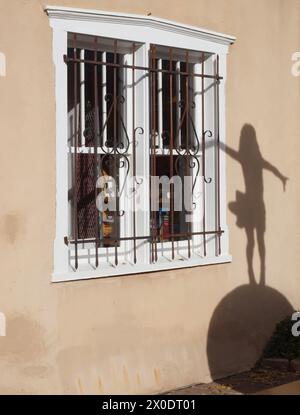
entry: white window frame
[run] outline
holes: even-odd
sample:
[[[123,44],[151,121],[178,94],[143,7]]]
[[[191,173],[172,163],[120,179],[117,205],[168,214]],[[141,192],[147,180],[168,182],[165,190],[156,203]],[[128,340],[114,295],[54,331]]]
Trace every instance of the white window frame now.
[[[49,17],[51,27],[53,31],[53,58],[55,69],[56,125],[56,232],[54,244],[54,268],[51,281],[55,282],[149,272],[161,270],[191,267],[204,265],[230,262],[232,258],[229,252],[228,229],[226,219],[226,168],[224,151],[220,151],[219,159],[220,181],[220,226],[223,231],[221,238],[221,255],[217,255],[213,252],[209,252],[209,243],[207,256],[188,259],[184,261],[178,260],[150,263],[149,254],[146,242],[142,247],[143,263],[120,265],[113,267],[100,267],[94,270],[90,267],[74,271],[70,268],[69,259],[70,252],[63,240],[68,233],[68,188],[67,125],[68,121],[67,110],[67,72],[63,57],[67,52],[67,37],[69,32],[118,39],[133,42],[143,43],[142,56],[143,63],[148,67],[148,52],[150,44],[163,45],[169,47],[187,49],[215,54],[219,55],[219,75],[223,78],[219,88],[219,135],[221,148],[225,146],[225,99],[226,61],[229,45],[235,42],[235,37],[150,16],[104,12],[95,10],[75,9],[65,7],[47,6],[45,10]],[[136,117],[142,120],[145,137],[149,136],[148,106],[146,102],[138,111]],[[149,234],[149,212],[136,227],[141,226],[145,236]],[[149,165],[145,163],[142,170],[137,173],[142,177],[148,177]],[[144,188],[145,206],[149,199],[148,186]],[[148,83],[147,79],[142,86],[147,94]],[[209,177],[209,165],[207,173]]]

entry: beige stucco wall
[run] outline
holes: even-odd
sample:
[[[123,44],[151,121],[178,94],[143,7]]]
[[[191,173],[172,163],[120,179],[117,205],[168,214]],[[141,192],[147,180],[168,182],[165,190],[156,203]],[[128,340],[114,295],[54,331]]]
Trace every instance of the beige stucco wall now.
[[[300,243],[299,220],[300,200],[300,78],[291,76],[291,54],[300,50],[300,0],[294,0],[131,0],[9,0],[0,0],[0,49],[7,57],[7,76],[0,78],[0,126],[1,136],[0,169],[1,202],[0,207],[0,310],[7,315],[7,337],[0,337],[0,393],[154,393],[198,382],[209,381],[212,373],[216,377],[250,367],[257,358],[266,338],[277,320],[293,308],[300,308]],[[269,171],[264,172],[264,197],[266,209],[266,286],[248,285],[245,230],[236,226],[235,216],[229,211],[231,264],[116,278],[53,284],[50,280],[53,264],[53,245],[55,226],[55,123],[54,68],[52,60],[52,34],[43,7],[50,4],[153,15],[235,35],[238,41],[231,47],[228,63],[227,104],[227,143],[238,150],[241,127],[247,122],[254,126],[262,155],[290,179],[284,193],[281,182]],[[235,200],[235,190],[245,191],[241,165],[228,156],[228,202]],[[259,257],[255,249],[255,272],[259,275]]]

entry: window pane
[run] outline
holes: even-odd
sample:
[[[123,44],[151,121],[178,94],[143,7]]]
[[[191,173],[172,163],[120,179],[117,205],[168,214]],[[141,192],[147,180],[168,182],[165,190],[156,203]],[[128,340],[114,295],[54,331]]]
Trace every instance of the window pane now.
[[[102,73],[101,66],[90,63],[84,63],[84,92],[85,114],[85,123],[84,127],[85,145],[88,146],[95,146],[95,136],[96,138],[96,145],[99,145],[100,126],[102,125],[102,116],[103,108],[101,96],[102,86]],[[95,52],[91,50],[85,50],[84,53],[85,60],[90,61],[95,61]],[[102,52],[97,52],[96,57],[97,61],[101,60]]]
[[[106,247],[111,246],[115,246],[114,238],[118,239],[120,236],[120,218],[116,210],[118,202],[116,192],[119,187],[119,170],[120,158],[117,156],[101,156],[100,165],[101,163],[101,171],[100,176],[107,180],[98,190],[98,194],[102,192],[105,205],[108,207],[111,201],[112,208],[102,209],[99,212],[99,236],[102,241],[100,245]],[[109,178],[109,177],[115,179],[115,187]],[[120,241],[118,241],[117,246],[120,246]]]
[[[94,50],[76,48],[74,53],[74,48],[68,47],[68,56],[71,60],[68,64],[68,142],[70,150],[70,188],[68,197],[70,209],[71,236],[74,240],[76,234],[79,240],[100,239],[99,246],[115,246],[115,242],[120,236],[120,218],[117,210],[119,202],[109,203],[112,199],[116,200],[116,196],[119,183],[120,156],[116,153],[116,149],[120,143],[120,117],[121,111],[119,107],[121,100],[119,99],[120,83],[119,68],[108,67],[94,64],[95,58],[100,63],[105,53],[99,51],[95,54]],[[105,193],[106,203],[110,206],[114,205],[114,209],[105,209],[101,211],[96,206],[97,195]],[[96,188],[97,179],[111,176],[115,180],[116,186],[107,185],[102,188]],[[103,145],[112,146],[116,144],[115,150],[110,150],[111,154],[103,154]],[[82,144],[82,136],[84,136],[85,146],[90,149],[82,153],[78,150]],[[107,139],[105,143],[101,139],[105,122],[106,122]],[[107,62],[113,62],[115,56],[111,53],[106,53]],[[84,60],[82,62],[72,62],[73,57]],[[106,81],[104,85],[103,73],[106,75]],[[77,138],[77,149],[75,150],[76,138]],[[77,210],[75,218],[75,208]],[[116,245],[120,245],[119,240]]]
[[[97,167],[97,177],[95,174],[95,158],[93,154],[77,154],[77,178],[76,182],[77,190],[77,225],[78,239],[87,239],[100,238],[100,246],[114,246],[114,241],[104,238],[118,239],[120,235],[120,219],[115,207],[118,203],[116,199],[116,190],[119,184],[119,162],[118,157],[104,155],[98,156]],[[103,208],[103,204],[99,210],[96,205],[96,198],[101,192],[102,196],[100,200],[104,200],[105,206],[112,206],[112,209]],[[72,209],[74,209],[74,190],[69,193],[69,200],[72,205]],[[96,190],[96,183],[100,176],[104,179]],[[110,177],[115,180],[116,186],[111,185]],[[73,237],[75,233],[74,228],[75,224],[73,222]]]
[[[183,240],[187,238],[186,233],[188,230],[188,226],[186,220],[186,215],[188,212],[185,208],[184,203],[186,192],[190,192],[190,189],[184,189],[184,176],[190,175],[189,157],[184,156],[173,156],[174,170],[174,175],[178,176],[176,180],[169,186],[164,187],[160,184],[159,193],[159,209],[156,213],[156,226],[159,241],[166,241],[171,240],[170,234],[182,234],[172,238],[175,240]],[[160,179],[164,176],[170,179],[171,178],[170,169],[170,156],[157,156],[156,165],[156,171],[157,175]],[[173,204],[173,212],[171,209]]]
[[[69,62],[68,65],[67,75],[68,79],[67,85],[68,87],[68,128],[68,141],[69,145],[75,145],[75,133],[80,127],[79,107],[80,103],[80,77],[79,66],[78,64],[76,70],[74,62]],[[74,48],[68,48],[68,57],[72,59],[74,58]],[[80,51],[79,49],[75,49],[75,56],[79,58]],[[75,100],[75,87],[77,88],[76,101]],[[75,127],[75,118],[77,118],[77,124]],[[75,109],[77,112],[75,115]],[[75,75],[76,77],[76,83],[75,80]]]

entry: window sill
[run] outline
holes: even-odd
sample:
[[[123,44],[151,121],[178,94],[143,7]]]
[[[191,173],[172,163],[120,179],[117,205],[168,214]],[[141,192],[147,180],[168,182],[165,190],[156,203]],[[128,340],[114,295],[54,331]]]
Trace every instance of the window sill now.
[[[111,266],[103,266],[102,269],[92,270],[87,268],[80,271],[72,271],[64,273],[52,273],[52,282],[62,282],[80,280],[121,276],[154,272],[161,271],[165,271],[175,269],[188,268],[200,266],[227,263],[232,261],[231,255],[222,255],[211,258],[193,258],[189,260],[180,260],[160,262],[153,264],[119,265],[117,267]]]

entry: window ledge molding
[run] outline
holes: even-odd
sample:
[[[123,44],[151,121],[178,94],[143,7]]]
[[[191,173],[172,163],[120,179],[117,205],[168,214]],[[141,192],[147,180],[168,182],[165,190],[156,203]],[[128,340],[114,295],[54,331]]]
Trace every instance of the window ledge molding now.
[[[100,23],[111,23],[121,25],[129,25],[142,26],[149,29],[157,29],[175,33],[175,34],[187,36],[228,46],[234,43],[236,39],[234,36],[229,35],[212,31],[206,29],[188,25],[175,22],[153,16],[148,16],[133,14],[119,13],[86,9],[51,6],[46,6],[44,9],[50,19],[61,20],[69,20],[84,21]]]
[[[191,268],[208,265],[224,264],[232,262],[232,256],[227,254],[222,255],[211,258],[197,258],[186,260],[182,260],[164,262],[160,262],[152,264],[142,264],[128,265],[130,264],[118,265],[117,267],[111,266],[105,266],[96,270],[71,271],[64,273],[52,273],[52,282],[63,282],[80,280],[121,276],[132,275],[139,275],[143,273],[149,273],[163,271],[168,271],[185,268]]]

